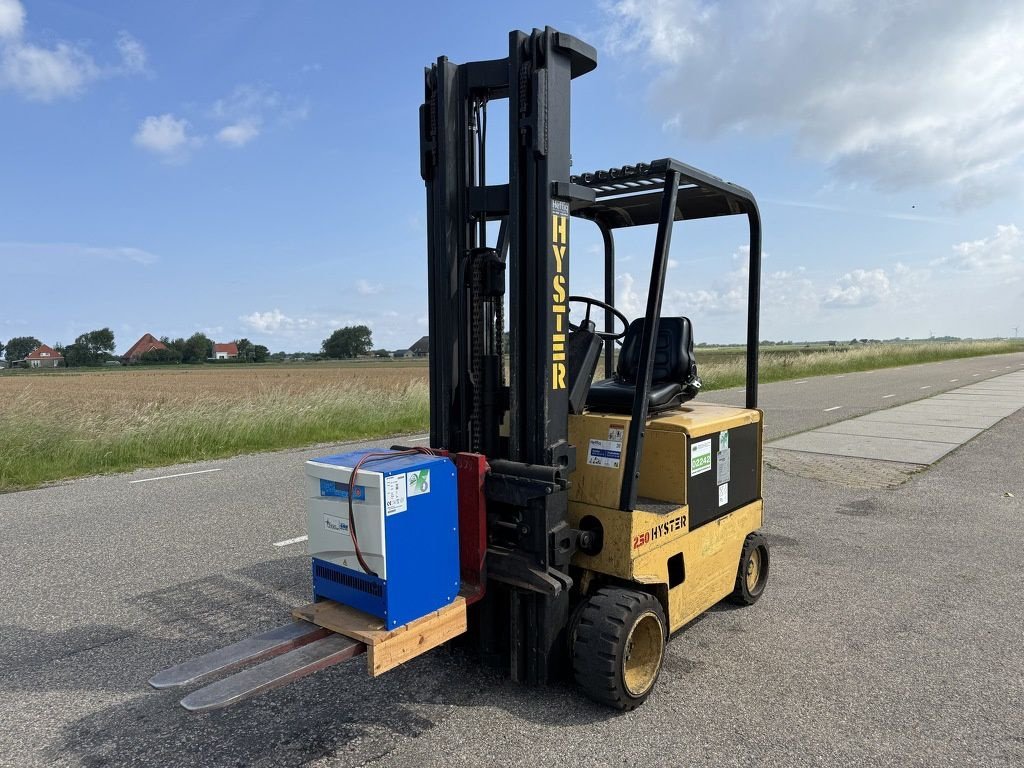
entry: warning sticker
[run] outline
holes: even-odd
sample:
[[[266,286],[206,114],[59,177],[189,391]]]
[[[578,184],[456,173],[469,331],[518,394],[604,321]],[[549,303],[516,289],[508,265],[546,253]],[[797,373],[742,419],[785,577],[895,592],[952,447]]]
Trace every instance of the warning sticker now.
[[[691,444],[690,467],[690,472],[691,478],[710,470],[712,466],[712,447],[711,440],[710,439]]]
[[[385,489],[385,514],[390,515],[406,511],[407,509],[407,483],[406,474],[388,476],[384,478]]]
[[[608,431],[608,441],[617,441],[621,442],[624,438],[624,425],[618,424],[610,424]]]
[[[622,444],[621,440],[602,440],[590,439],[587,462],[589,465],[613,468],[619,468],[621,458]]]
[[[728,503],[728,483],[726,483],[718,486],[718,503],[719,507],[724,506]]]
[[[407,489],[407,496],[410,497],[430,493],[430,469],[420,469],[422,470],[406,473]]]

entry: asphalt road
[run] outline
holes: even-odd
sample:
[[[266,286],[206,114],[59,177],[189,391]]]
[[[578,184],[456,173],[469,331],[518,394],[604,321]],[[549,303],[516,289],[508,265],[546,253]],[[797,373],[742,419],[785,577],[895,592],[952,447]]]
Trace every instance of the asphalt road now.
[[[634,714],[618,715],[582,700],[567,683],[531,690],[514,685],[458,650],[438,649],[376,680],[368,680],[358,659],[228,710],[195,716],[176,706],[181,692],[150,690],[145,682],[153,671],[283,622],[290,607],[308,602],[308,563],[302,544],[273,546],[304,533],[300,462],[328,449],[280,452],[123,475],[90,478],[0,498],[0,765],[24,766],[457,765],[1024,765],[1024,559],[1024,452],[1019,448],[1024,412],[1016,413],[895,490],[859,490],[765,470],[766,528],[773,547],[771,585],[752,609],[716,608],[673,637],[659,688]],[[1024,365],[1024,355],[1010,355],[763,386],[762,397],[772,438],[1008,372]],[[724,392],[701,397],[727,401],[737,393]],[[202,469],[216,471],[138,482]]]

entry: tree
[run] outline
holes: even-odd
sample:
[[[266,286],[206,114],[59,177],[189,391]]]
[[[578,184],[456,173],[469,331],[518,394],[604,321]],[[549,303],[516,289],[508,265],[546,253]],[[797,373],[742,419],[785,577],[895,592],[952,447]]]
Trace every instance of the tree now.
[[[176,364],[181,362],[182,356],[181,352],[173,346],[168,346],[164,349],[153,349],[143,353],[138,360],[142,364]]]
[[[110,359],[115,348],[114,334],[108,327],[79,335],[73,344],[69,345],[64,351],[66,365],[70,367],[87,366],[100,366]]]
[[[35,349],[41,346],[42,342],[34,337],[15,337],[9,340],[6,345],[6,359],[9,361],[22,360],[31,352]]]
[[[1,341],[0,344],[0,355],[1,357],[4,351],[5,347],[5,346]]]
[[[254,346],[251,341],[246,338],[242,338],[234,341],[238,351],[238,359],[250,362],[254,360]]]
[[[179,351],[182,353],[182,363],[202,363],[212,356],[213,352],[213,342],[203,333],[197,332],[186,340],[182,339],[175,340],[174,347],[178,348],[180,343]]]
[[[267,360],[269,353],[269,349],[263,345],[255,345],[253,348],[253,361],[257,363],[261,363]]]
[[[330,358],[353,358],[367,353],[372,347],[371,331],[366,325],[358,325],[339,329],[333,332],[329,338],[324,340],[322,344],[323,353]]]

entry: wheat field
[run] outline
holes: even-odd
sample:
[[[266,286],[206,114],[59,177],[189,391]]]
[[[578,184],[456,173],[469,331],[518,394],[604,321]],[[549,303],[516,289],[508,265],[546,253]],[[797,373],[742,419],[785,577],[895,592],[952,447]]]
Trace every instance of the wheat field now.
[[[31,487],[61,479],[207,459],[251,452],[425,431],[429,420],[428,370],[424,360],[379,362],[143,367],[123,369],[0,372],[0,491]],[[1024,350],[1024,341],[974,341],[867,345],[852,347],[785,348],[767,347],[761,352],[760,381],[768,382]],[[698,348],[698,367],[706,390],[743,386],[745,371],[742,348]]]
[[[201,368],[162,367],[50,373],[20,372],[0,376],[0,490],[28,487],[55,479],[205,459],[247,452],[419,431],[430,419],[426,366],[310,365],[285,366],[209,366]]]

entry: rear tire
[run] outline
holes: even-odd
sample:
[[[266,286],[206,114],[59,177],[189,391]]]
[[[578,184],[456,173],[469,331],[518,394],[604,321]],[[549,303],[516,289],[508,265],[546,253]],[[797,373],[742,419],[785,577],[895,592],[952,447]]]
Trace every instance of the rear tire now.
[[[747,606],[755,604],[763,593],[768,579],[770,561],[768,544],[764,536],[756,532],[748,535],[744,542],[738,568],[735,588],[729,597],[730,602]]]
[[[667,634],[667,623],[661,603],[652,595],[640,591],[616,587],[606,587],[599,590],[586,600],[572,628],[571,645],[573,669],[576,683],[587,696],[600,703],[624,711],[632,710],[644,702],[653,689],[662,668]]]

